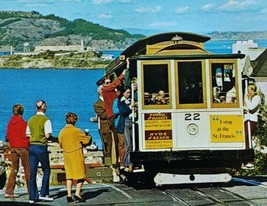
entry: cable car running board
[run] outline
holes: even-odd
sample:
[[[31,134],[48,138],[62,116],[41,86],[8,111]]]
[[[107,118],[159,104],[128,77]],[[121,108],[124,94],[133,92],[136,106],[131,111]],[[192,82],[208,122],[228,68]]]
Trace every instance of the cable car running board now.
[[[154,181],[157,186],[163,185],[180,184],[202,183],[210,183],[229,182],[232,178],[232,176],[231,175],[227,173],[213,174],[179,174],[161,173],[156,173],[158,174],[154,177]]]

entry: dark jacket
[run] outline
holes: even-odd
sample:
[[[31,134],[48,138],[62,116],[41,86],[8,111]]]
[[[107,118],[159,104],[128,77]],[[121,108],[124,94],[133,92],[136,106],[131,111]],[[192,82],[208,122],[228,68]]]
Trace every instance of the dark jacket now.
[[[125,121],[126,118],[130,116],[129,115],[133,112],[132,111],[129,106],[129,104],[126,104],[125,100],[120,100],[119,102],[118,100],[119,115],[118,126],[117,124],[116,132],[120,134],[124,133]]]
[[[107,117],[106,110],[104,102],[100,99],[98,99],[96,103],[94,105],[94,109],[96,113],[98,118],[99,118],[100,122],[99,121],[100,126],[99,130],[101,134],[106,134],[111,132],[112,127],[113,123],[112,120],[115,121],[112,119],[108,119]]]

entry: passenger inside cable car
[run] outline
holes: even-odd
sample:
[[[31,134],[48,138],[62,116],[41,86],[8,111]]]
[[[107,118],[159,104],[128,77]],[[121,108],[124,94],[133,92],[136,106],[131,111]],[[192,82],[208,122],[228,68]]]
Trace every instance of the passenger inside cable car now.
[[[168,65],[166,64],[156,64],[152,65],[144,65],[144,105],[168,105],[169,103],[169,82]]]
[[[178,62],[178,69],[179,89],[179,103],[182,104],[188,104],[203,103],[203,93],[202,84],[203,86],[202,79],[202,66],[200,61],[192,62]]]
[[[165,105],[163,104],[169,104],[169,98],[167,98],[168,93],[167,95],[164,91],[165,90],[159,90],[159,92],[157,93],[152,93],[150,101],[150,104],[163,105],[161,104]]]
[[[215,63],[213,64],[212,65],[212,77],[213,97],[213,103],[235,103],[237,102],[236,89],[236,83],[235,72],[233,64],[229,64],[225,63],[226,64],[219,63]]]

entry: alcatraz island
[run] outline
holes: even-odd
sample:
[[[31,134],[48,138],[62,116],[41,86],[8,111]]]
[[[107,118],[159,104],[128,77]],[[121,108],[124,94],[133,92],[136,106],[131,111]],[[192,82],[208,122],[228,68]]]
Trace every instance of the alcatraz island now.
[[[83,50],[78,50],[73,47],[72,48],[65,47],[65,49],[61,49],[55,48],[52,45],[45,50],[35,51],[34,52],[26,51],[14,53],[11,52],[10,54],[1,56],[0,59],[0,68],[16,68],[20,69],[39,68],[39,69],[44,68],[58,68],[65,69],[72,68],[85,69],[104,68],[109,62],[113,60],[114,57],[111,55],[104,55],[100,52]]]
[[[94,68],[104,68],[113,58],[113,56],[104,54],[103,51],[110,50],[123,50],[144,36],[140,34],[131,34],[126,31],[107,28],[91,22],[81,19],[77,19],[72,21],[53,15],[44,16],[35,11],[30,12],[14,11],[0,11],[0,68],[83,68],[87,69]]]

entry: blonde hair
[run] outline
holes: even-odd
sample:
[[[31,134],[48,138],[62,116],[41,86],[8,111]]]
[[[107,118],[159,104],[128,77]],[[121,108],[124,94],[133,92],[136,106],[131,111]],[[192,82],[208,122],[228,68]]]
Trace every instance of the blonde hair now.
[[[137,77],[133,77],[131,81],[133,83],[137,83]]]
[[[256,84],[252,83],[251,82],[248,86],[248,88],[252,90],[252,91],[256,93],[257,89],[257,88]]]

